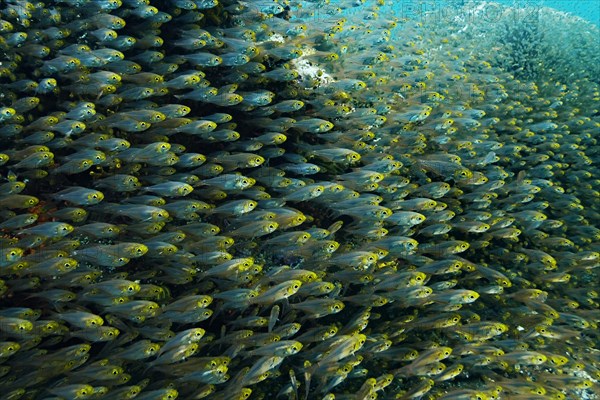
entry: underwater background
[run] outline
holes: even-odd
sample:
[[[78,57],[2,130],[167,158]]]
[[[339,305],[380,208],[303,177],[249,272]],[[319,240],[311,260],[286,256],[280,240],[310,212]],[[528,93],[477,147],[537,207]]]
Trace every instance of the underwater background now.
[[[600,33],[597,1],[476,1],[248,0],[0,0],[0,398],[4,399],[326,399],[598,399],[600,372],[599,324],[600,208]]]
[[[600,25],[600,3],[595,0],[501,0],[492,3],[519,8],[528,8],[532,10],[543,7],[547,7],[576,16],[580,17],[596,25]],[[415,8],[421,10],[442,12],[446,7],[454,7],[458,6],[472,8],[487,2],[479,0],[397,0],[385,3],[396,13],[413,13]],[[492,14],[493,6],[490,11],[490,15]]]
[[[522,3],[506,1],[499,1],[500,4],[519,6],[547,7],[551,8],[580,17],[589,21],[596,25],[600,25],[600,3],[593,0],[583,0],[579,1],[571,0],[541,0],[537,1],[535,0],[528,3],[522,2]]]

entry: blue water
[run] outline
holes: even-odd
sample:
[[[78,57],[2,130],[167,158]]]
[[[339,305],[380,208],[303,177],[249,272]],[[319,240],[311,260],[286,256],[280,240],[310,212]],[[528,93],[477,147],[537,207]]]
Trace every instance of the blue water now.
[[[600,0],[503,0],[497,0],[496,2],[501,4],[512,5],[519,7],[549,7],[581,17],[595,24],[600,26]]]
[[[534,8],[539,7],[549,7],[578,16],[600,26],[600,0],[495,0],[491,0],[487,2],[494,2],[510,6]],[[424,12],[438,12],[443,13],[443,8],[449,4],[465,4],[471,7],[476,7],[482,0],[385,0],[386,7],[393,9],[395,16],[414,17]],[[493,15],[490,15],[490,21],[493,21]],[[335,0],[331,1],[334,5]]]

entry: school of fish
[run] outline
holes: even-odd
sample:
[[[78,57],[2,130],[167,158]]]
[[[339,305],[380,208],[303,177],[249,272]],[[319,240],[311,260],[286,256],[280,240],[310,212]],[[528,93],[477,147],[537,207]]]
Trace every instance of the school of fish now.
[[[600,30],[584,20],[543,7],[514,8],[488,2],[428,10],[428,2],[376,0],[5,0],[0,2],[0,387],[1,399],[137,399],[141,400],[214,399],[364,400],[371,399],[597,399],[600,392],[600,284]]]

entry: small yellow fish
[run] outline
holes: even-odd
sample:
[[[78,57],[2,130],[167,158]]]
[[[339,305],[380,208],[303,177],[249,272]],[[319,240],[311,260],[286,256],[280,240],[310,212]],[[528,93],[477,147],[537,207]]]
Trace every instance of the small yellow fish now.
[[[291,296],[297,292],[302,285],[302,281],[296,280],[289,280],[276,285],[266,290],[259,295],[255,298],[251,299],[251,302],[255,304],[268,304]]]

